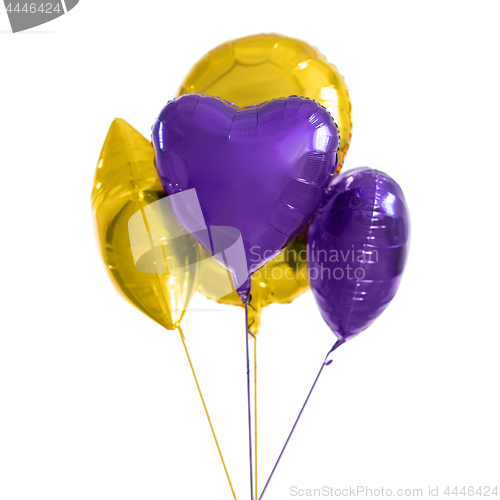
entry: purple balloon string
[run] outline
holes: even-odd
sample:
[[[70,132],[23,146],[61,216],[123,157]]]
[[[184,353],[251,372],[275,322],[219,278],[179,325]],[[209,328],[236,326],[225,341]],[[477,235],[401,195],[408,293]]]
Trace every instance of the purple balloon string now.
[[[331,360],[328,359],[330,354],[346,341],[343,339],[338,339],[335,343],[326,356],[316,377],[299,413],[285,443],[279,456],[276,462],[261,494],[259,500],[263,498],[265,492],[274,474],[288,444],[300,419],[305,408],[320,377],[324,367],[330,364]]]
[[[245,306],[245,328],[246,350],[247,383],[247,395],[248,417],[249,443],[249,452],[250,474],[250,478],[251,500],[254,500],[253,481],[252,440],[251,415],[250,380],[250,366],[249,359],[248,330],[248,305],[246,299],[242,299]]]

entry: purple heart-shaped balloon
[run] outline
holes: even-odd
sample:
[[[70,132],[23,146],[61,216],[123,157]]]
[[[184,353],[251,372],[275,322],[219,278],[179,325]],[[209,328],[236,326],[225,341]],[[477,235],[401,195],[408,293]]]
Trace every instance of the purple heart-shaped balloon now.
[[[307,224],[321,203],[336,166],[339,141],[338,130],[329,112],[313,100],[295,96],[273,100],[259,105],[241,108],[215,97],[196,94],[187,94],[168,102],[154,124],[152,137],[156,155],[156,164],[165,192],[170,195],[194,188],[207,226],[229,226],[239,230],[243,241],[249,275],[277,255]],[[179,222],[189,228],[189,223],[181,214]]]

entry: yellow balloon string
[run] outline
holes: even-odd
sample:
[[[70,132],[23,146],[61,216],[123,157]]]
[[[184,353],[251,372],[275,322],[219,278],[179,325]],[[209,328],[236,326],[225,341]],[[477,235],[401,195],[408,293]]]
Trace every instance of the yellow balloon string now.
[[[190,356],[187,348],[184,335],[182,329],[180,325],[178,325],[177,328],[181,337],[186,354],[187,358],[189,362],[194,379],[202,402],[213,436],[228,480],[234,499],[237,500],[229,474],[217,439],[205,401],[203,396],[201,390]]]
[[[258,336],[254,335],[254,425],[255,433],[254,431],[255,439],[255,495],[258,499],[258,492],[257,485],[258,487],[257,476],[257,416],[257,337]]]

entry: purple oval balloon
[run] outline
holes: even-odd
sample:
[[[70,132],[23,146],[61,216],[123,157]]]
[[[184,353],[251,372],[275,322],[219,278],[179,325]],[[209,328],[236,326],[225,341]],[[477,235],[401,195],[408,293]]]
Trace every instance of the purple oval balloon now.
[[[367,328],[383,311],[394,297],[400,282],[407,256],[409,237],[409,214],[402,190],[392,178],[382,172],[365,167],[346,171],[335,179],[310,226],[308,233],[308,259],[311,287],[323,318],[342,342]]]
[[[339,144],[338,130],[329,112],[313,100],[295,96],[273,100],[259,105],[241,108],[215,97],[196,94],[187,94],[169,102],[160,114],[153,127],[152,139],[155,148],[157,168],[165,190],[168,195],[195,188],[207,226],[233,227],[240,231],[244,245],[249,275],[277,255],[307,224],[321,203],[337,162],[336,152]]]

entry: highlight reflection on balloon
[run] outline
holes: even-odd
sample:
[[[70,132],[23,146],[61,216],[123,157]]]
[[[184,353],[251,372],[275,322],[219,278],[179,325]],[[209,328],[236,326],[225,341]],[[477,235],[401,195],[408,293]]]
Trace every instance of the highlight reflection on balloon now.
[[[168,243],[169,249],[165,254],[161,243],[153,241],[139,259],[134,258],[130,238],[142,231],[147,234],[153,226],[160,227],[167,240],[172,227],[165,224],[149,210],[151,204],[166,197],[154,165],[154,150],[148,140],[122,119],[115,119],[109,129],[97,166],[92,194],[92,202],[101,254],[112,281],[123,296],[146,315],[168,329],[176,329],[197,287],[199,251],[197,243],[191,238],[178,238]],[[157,260],[164,258],[166,262],[160,270]],[[135,221],[133,226],[128,227],[130,221]]]

